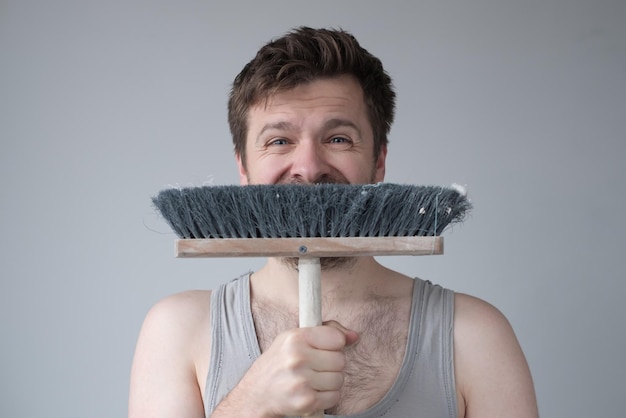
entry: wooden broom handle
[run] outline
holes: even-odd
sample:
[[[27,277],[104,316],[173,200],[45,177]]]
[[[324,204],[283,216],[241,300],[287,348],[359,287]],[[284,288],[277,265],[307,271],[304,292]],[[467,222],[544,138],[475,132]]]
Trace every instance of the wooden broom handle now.
[[[299,327],[312,327],[322,325],[321,302],[321,267],[319,258],[309,258],[301,257],[298,262],[299,278]],[[324,414],[322,410],[308,416],[314,418],[323,418]]]
[[[321,270],[319,258],[300,258],[298,263],[299,277],[299,327],[312,327],[321,325],[322,321],[321,308]]]
[[[330,238],[234,238],[182,239],[176,240],[175,253],[177,257],[185,258],[200,257],[319,257],[344,257],[398,255],[428,255],[443,254],[443,236],[418,236],[402,237],[388,236],[386,237],[352,237]]]

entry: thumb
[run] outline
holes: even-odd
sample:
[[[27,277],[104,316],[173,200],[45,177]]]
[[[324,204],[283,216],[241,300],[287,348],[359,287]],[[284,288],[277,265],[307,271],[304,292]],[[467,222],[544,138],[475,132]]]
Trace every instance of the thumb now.
[[[358,341],[359,337],[358,333],[345,327],[338,322],[334,320],[325,321],[322,325],[329,326],[334,328],[342,332],[345,338],[346,342],[345,346],[350,346]]]

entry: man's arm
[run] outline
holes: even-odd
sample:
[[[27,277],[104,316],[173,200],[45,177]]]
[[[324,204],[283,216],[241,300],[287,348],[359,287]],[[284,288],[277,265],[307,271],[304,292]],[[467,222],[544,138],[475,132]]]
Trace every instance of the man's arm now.
[[[132,367],[129,406],[129,418],[201,418],[205,417],[198,370],[203,370],[208,366],[199,366],[198,362],[210,358],[210,321],[209,314],[210,292],[187,292],[166,298],[155,305],[147,315],[141,330]],[[266,352],[254,363],[238,384],[218,406],[211,417],[281,417],[287,415],[300,415],[334,406],[339,398],[345,364],[344,347],[355,342],[359,336],[333,321],[323,326],[310,328],[297,328],[281,333]]]
[[[129,418],[158,418],[163,417],[204,418],[204,411],[201,391],[198,385],[195,359],[200,358],[198,351],[210,350],[210,344],[200,343],[200,331],[204,330],[205,339],[209,328],[208,308],[210,303],[210,292],[186,292],[171,296],[157,303],[147,314],[138,339],[131,372],[129,406]],[[207,359],[210,353],[203,352]]]
[[[457,294],[455,298],[454,333],[454,350],[455,372],[460,409],[459,415],[468,418],[482,417],[535,418],[539,415],[531,374],[525,358],[517,339],[508,321],[496,308],[481,300],[467,295]]]

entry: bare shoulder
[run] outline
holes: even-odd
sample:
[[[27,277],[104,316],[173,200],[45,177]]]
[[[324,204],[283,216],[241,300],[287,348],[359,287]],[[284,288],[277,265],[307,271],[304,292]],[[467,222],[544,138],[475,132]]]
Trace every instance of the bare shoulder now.
[[[204,320],[210,311],[211,290],[194,290],[192,291],[186,291],[168,296],[160,300],[151,308],[146,316],[146,323],[149,324],[153,321],[157,321],[164,325],[181,321],[187,323],[191,320],[191,325]]]
[[[180,349],[192,350],[194,342],[203,336],[209,334],[198,332],[204,328],[208,330],[210,323],[210,305],[211,291],[186,291],[169,296],[159,301],[148,311],[143,324],[139,339],[140,344],[144,338],[153,341],[164,340],[161,342],[172,345],[180,345]]]
[[[456,293],[454,302],[455,304],[455,338],[457,334],[469,331],[469,336],[473,336],[476,331],[480,328],[506,334],[512,331],[509,323],[505,316],[494,306],[483,300],[470,295],[460,293]]]
[[[199,417],[203,416],[202,387],[198,378],[200,371],[205,369],[210,347],[210,291],[188,291],[166,297],[155,304],[146,315],[137,343],[131,373],[129,408],[129,417],[155,417],[180,416]]]
[[[460,416],[471,417],[495,417],[500,416],[533,418],[538,416],[536,401],[532,379],[528,365],[514,331],[506,317],[494,306],[480,299],[464,294],[455,294],[454,332],[454,351],[455,371],[460,408],[465,413]]]

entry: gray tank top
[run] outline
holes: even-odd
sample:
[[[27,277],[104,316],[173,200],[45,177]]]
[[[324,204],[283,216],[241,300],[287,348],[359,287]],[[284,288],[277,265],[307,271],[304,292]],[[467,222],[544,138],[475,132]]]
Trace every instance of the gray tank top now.
[[[452,291],[419,279],[415,279],[408,342],[402,366],[396,379],[389,391],[378,403],[365,411],[349,416],[355,418],[397,417],[432,418],[457,418],[457,403],[454,377],[453,354],[453,319],[454,295]],[[206,418],[210,415],[222,399],[230,392],[261,353],[255,331],[250,305],[249,273],[219,287],[213,292],[211,303],[212,349],[205,394],[206,400],[205,406]]]

